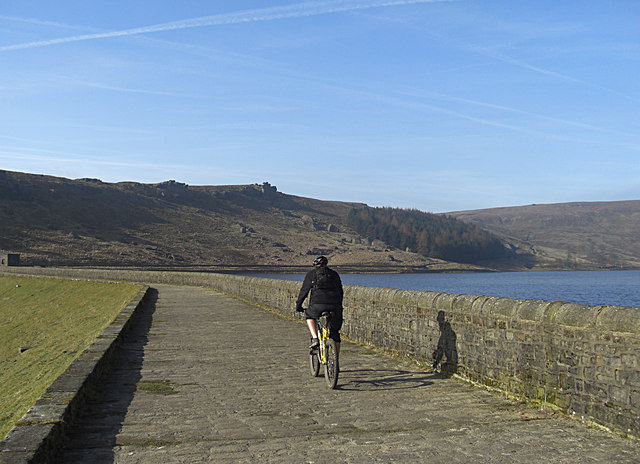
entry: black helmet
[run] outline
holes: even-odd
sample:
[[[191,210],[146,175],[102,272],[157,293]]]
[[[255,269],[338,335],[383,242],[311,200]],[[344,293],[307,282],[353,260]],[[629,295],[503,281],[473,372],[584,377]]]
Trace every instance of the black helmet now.
[[[324,256],[319,256],[314,259],[313,264],[316,267],[326,266],[328,263],[328,259]]]

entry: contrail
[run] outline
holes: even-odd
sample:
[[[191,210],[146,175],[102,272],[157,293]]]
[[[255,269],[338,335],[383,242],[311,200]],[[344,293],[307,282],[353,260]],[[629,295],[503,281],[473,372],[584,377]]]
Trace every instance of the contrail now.
[[[337,0],[329,2],[322,2],[318,1],[250,10],[206,16],[117,31],[70,36],[61,38],[10,45],[0,46],[0,52],[42,47],[66,43],[142,34],[182,29],[210,26],[267,21],[291,18],[306,17],[375,8],[427,3],[448,2],[456,0],[379,0],[367,1]]]
[[[580,122],[558,118],[548,116],[501,105],[483,102],[475,100],[457,97],[450,95],[434,92],[429,92],[429,95],[438,98],[494,109],[518,114],[542,120],[559,123],[589,130],[627,136],[636,136],[636,134],[623,132]],[[419,98],[429,98],[418,91],[409,91],[406,95]]]
[[[103,84],[91,82],[77,82],[76,85],[86,87],[94,88],[119,92],[123,92],[144,94],[164,96],[174,97],[191,98],[203,98],[200,96],[192,95],[180,93],[149,90],[145,89],[129,88],[105,85]]]
[[[85,155],[60,153],[61,152],[49,152],[45,150],[37,150],[46,153],[41,155],[37,154],[31,154],[18,151],[6,151],[0,148],[0,159],[7,160],[15,160],[35,162],[75,163],[84,163],[103,166],[117,166],[139,168],[164,168],[177,169],[184,166],[140,162],[130,161],[119,161],[110,159],[88,158],[80,158],[80,156],[87,156]],[[27,148],[26,151],[34,151]]]
[[[640,99],[603,86],[569,76],[564,74],[538,67],[510,57],[487,49],[482,47],[478,47],[470,46],[469,49],[503,62],[507,63],[548,76],[561,79],[600,90],[629,100],[640,104]]]

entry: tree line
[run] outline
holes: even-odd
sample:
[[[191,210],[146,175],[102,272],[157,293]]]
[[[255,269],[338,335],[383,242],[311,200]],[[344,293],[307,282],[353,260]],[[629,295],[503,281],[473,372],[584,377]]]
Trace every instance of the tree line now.
[[[386,207],[353,208],[348,215],[348,224],[361,235],[373,239],[378,239],[396,248],[407,249],[425,256],[451,261],[474,264],[481,261],[502,258],[507,252],[501,241],[494,235],[472,224],[466,223],[453,217],[423,212],[415,209],[405,209]]]

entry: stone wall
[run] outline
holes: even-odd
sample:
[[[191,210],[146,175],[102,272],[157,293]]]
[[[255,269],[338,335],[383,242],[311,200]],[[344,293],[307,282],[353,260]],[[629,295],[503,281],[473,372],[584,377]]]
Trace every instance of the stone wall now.
[[[395,351],[401,355],[432,365],[435,354],[441,373],[451,374],[519,396],[547,403],[600,424],[640,438],[640,308],[608,306],[589,306],[560,302],[551,302],[392,289],[345,286],[345,323],[342,332],[350,338]],[[30,268],[29,273],[108,280],[126,280],[149,284],[166,283],[209,287],[293,317],[295,302],[301,283],[297,282],[208,273],[121,271]]]

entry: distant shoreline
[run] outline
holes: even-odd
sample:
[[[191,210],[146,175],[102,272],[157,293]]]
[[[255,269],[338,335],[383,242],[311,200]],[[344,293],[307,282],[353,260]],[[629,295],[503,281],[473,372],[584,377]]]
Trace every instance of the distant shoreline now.
[[[331,267],[342,273],[353,274],[436,274],[459,273],[484,273],[517,272],[598,271],[629,271],[640,270],[640,268],[627,267],[582,269],[551,268],[511,269],[481,268],[483,267],[462,264],[432,265],[423,266],[379,265],[335,265]],[[311,264],[303,266],[297,265],[212,265],[208,266],[196,265],[169,266],[161,265],[124,266],[76,265],[58,266],[34,266],[43,267],[79,269],[99,269],[153,271],[184,272],[194,272],[236,274],[303,274],[312,268]],[[23,266],[17,266],[10,269],[18,269]]]

